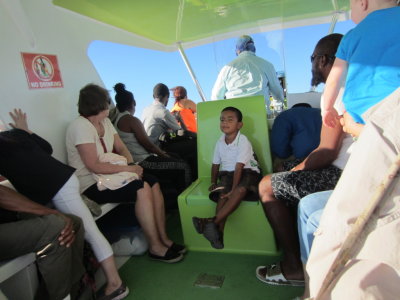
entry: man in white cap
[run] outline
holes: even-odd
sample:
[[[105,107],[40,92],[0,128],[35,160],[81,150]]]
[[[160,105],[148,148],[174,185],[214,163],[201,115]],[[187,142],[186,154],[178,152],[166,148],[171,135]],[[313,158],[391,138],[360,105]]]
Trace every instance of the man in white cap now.
[[[283,101],[283,91],[276,74],[274,66],[266,60],[255,55],[256,50],[253,39],[249,35],[244,35],[238,38],[236,45],[236,50],[237,58],[222,68],[214,85],[211,97],[212,100],[237,98],[240,97],[256,95],[263,95],[268,105],[270,94],[278,101]]]

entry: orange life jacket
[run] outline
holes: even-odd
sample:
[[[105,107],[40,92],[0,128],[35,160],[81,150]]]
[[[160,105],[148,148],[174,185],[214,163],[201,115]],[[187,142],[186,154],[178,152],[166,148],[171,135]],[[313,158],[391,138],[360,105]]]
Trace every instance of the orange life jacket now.
[[[179,105],[178,101],[174,106],[171,111],[171,113],[175,115],[176,112],[179,112],[181,120],[182,120],[184,124],[180,124],[182,128],[187,130],[193,132],[197,133],[197,124],[195,116],[192,110],[190,109],[184,108]],[[179,120],[177,122],[181,123]]]

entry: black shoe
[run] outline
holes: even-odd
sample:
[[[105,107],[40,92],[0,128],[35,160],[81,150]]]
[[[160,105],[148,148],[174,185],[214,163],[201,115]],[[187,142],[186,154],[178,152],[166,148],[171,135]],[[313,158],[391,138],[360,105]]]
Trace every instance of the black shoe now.
[[[126,285],[122,283],[121,286],[109,295],[104,295],[99,298],[96,299],[100,300],[119,300],[124,298],[129,294],[129,290],[127,286]]]
[[[214,221],[215,217],[213,218],[204,218],[192,217],[192,221],[194,226],[197,233],[202,234],[203,234],[204,230],[206,224],[211,223]]]
[[[185,254],[187,252],[187,248],[183,245],[178,244],[174,243],[168,248],[175,252],[181,254]]]
[[[217,226],[214,222],[209,222],[204,225],[203,236],[210,242],[212,247],[216,249],[223,249],[224,247],[223,241],[222,238],[222,234],[219,230]]]
[[[197,233],[202,234],[204,230],[204,225],[205,223],[203,218],[193,217],[192,220],[194,226]]]
[[[183,259],[183,255],[174,251],[169,248],[165,254],[164,256],[161,256],[153,254],[152,254],[149,250],[148,255],[152,260],[156,260],[168,263],[175,263],[180,261]]]

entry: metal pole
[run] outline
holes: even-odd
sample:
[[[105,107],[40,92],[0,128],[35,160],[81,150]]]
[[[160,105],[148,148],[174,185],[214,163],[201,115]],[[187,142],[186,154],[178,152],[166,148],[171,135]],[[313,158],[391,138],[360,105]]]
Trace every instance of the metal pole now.
[[[339,7],[337,1],[338,0],[332,0],[332,4],[335,12],[332,17],[332,19],[328,33],[329,34],[333,33],[334,29],[338,19],[340,13],[339,11]]]
[[[330,22],[330,27],[328,33],[329,34],[333,33],[333,32],[335,28],[335,26],[338,20],[340,12],[335,12],[332,17],[331,24]]]
[[[191,77],[195,84],[199,94],[203,102],[207,101],[206,100],[206,98],[202,89],[199,83],[189,62],[182,46],[180,42],[177,42],[178,49],[183,60],[188,70]]]

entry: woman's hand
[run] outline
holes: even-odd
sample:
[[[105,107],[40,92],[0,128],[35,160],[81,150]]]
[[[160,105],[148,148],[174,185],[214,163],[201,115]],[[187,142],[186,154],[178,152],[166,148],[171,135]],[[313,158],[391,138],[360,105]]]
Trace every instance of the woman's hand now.
[[[9,124],[12,128],[19,129],[23,130],[31,134],[32,134],[32,131],[29,130],[27,122],[27,115],[20,109],[14,109],[14,111],[9,113],[14,122],[15,123],[9,123]]]
[[[127,166],[129,168],[128,172],[132,172],[137,174],[138,176],[142,178],[143,174],[143,168],[141,166],[137,165],[131,165]]]

